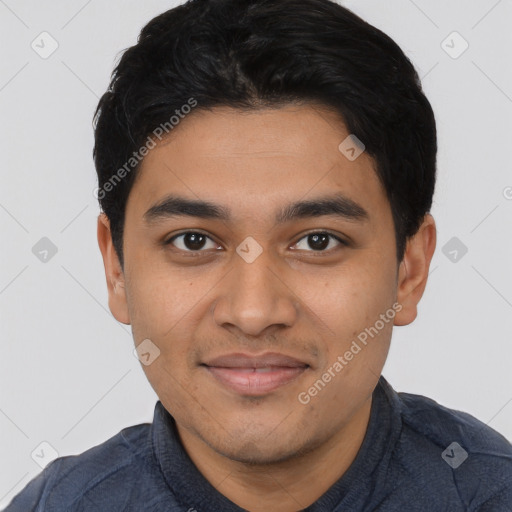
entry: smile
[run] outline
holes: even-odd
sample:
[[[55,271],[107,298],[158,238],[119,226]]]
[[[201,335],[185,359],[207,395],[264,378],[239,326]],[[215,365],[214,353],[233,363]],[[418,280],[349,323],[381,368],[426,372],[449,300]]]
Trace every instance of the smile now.
[[[242,354],[229,354],[215,358],[202,365],[220,384],[234,392],[247,396],[261,396],[276,390],[294,381],[309,368],[308,364],[295,358],[275,353],[267,353],[257,356]]]
[[[298,378],[307,368],[307,366],[297,367],[278,367],[248,368],[233,368],[211,367],[205,367],[213,377],[226,387],[240,394],[251,396],[256,396],[266,394],[276,390]]]

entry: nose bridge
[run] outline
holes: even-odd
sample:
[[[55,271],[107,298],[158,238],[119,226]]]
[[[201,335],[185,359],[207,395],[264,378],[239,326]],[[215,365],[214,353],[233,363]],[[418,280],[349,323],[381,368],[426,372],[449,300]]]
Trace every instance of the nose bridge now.
[[[231,324],[236,326],[247,334],[255,336],[271,325],[277,324],[289,326],[293,324],[297,313],[294,304],[292,291],[281,281],[276,258],[268,251],[253,240],[246,240],[239,245],[231,263],[232,269],[226,277],[226,282],[221,286],[214,313],[215,322],[219,325]]]

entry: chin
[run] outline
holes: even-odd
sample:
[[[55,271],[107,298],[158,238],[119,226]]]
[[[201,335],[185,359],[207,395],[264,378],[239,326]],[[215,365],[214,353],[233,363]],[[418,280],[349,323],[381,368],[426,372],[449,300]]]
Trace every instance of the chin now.
[[[229,436],[213,439],[203,439],[207,444],[219,454],[231,460],[250,465],[266,465],[283,463],[301,456],[315,448],[319,443],[312,440],[302,439],[297,433],[292,434],[288,428],[285,432],[278,432],[274,427],[265,431],[249,432],[231,431]]]
[[[222,455],[231,460],[250,465],[272,465],[288,461],[298,456],[298,449],[283,450],[282,446],[274,445],[276,446],[259,446],[253,442],[249,442],[240,446],[232,447],[234,446],[226,447],[226,450],[216,450]],[[259,445],[265,442],[262,440]]]

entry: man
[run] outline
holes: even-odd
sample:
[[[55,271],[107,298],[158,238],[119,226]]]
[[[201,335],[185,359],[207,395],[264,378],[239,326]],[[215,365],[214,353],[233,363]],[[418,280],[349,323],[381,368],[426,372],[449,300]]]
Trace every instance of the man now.
[[[94,154],[99,183],[98,239],[105,266],[111,312],[117,320],[130,326],[146,375],[158,396],[153,424],[134,426],[78,456],[57,458],[14,499],[7,511],[299,511],[512,511],[512,446],[505,438],[466,413],[450,410],[425,397],[395,392],[382,375],[394,325],[408,325],[415,319],[436,244],[435,222],[429,212],[435,185],[436,135],[434,116],[411,63],[391,39],[344,8],[327,0],[194,0],[156,17],[142,30],[138,43],[125,52],[97,109]]]

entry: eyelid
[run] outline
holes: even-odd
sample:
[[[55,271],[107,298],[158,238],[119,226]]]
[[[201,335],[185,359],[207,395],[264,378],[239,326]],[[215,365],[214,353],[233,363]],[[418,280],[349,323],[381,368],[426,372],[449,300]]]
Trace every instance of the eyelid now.
[[[338,235],[326,229],[319,229],[317,228],[302,234],[292,245],[292,247],[296,245],[305,238],[311,235],[319,235],[321,234],[326,235],[334,239],[343,247],[347,247],[350,245],[348,241],[343,239]],[[198,229],[189,229],[175,234],[163,241],[164,245],[173,245],[173,241],[179,237],[191,233],[202,235],[209,239],[211,241],[219,246],[220,244],[212,237],[208,234]],[[178,247],[174,247],[179,251],[194,254],[198,254],[208,251],[212,249],[200,249],[196,251],[181,249]],[[329,253],[335,249],[332,249],[319,251],[311,250],[304,251],[318,254]],[[291,249],[295,251],[299,249]]]
[[[318,234],[325,234],[338,242],[340,246],[349,246],[349,242],[345,240],[338,235],[328,230],[314,229],[302,234],[292,245],[292,247],[296,245],[305,238],[311,235]],[[188,234],[199,234],[204,236],[217,245],[221,245],[213,238],[208,234],[200,230],[190,229],[175,234],[164,241],[164,245],[173,245],[173,241],[179,237]],[[209,251],[205,249],[200,249],[196,251],[182,249],[175,247],[179,251],[197,254]],[[304,252],[310,252],[319,254],[324,253],[328,253],[334,250],[332,247],[331,249],[318,251],[310,250]]]
[[[172,235],[171,237],[167,238],[163,241],[164,246],[173,245],[174,240],[179,237],[188,234],[199,234],[204,236],[208,239],[216,244],[217,246],[220,245],[215,239],[208,234],[199,230],[194,229],[190,229]],[[176,250],[183,252],[198,254],[207,251],[202,249],[195,251],[190,250],[186,250],[175,247]]]
[[[328,230],[314,229],[302,235],[291,245],[293,246],[297,245],[300,241],[307,237],[311,235],[318,234],[324,234],[336,240],[340,245],[345,247],[349,246],[349,242],[345,240],[338,235]],[[304,252],[310,252],[319,254],[324,253],[330,253],[333,249],[328,250],[316,251],[312,250]]]
[[[173,240],[179,236],[180,236],[191,233],[196,234],[200,234],[205,236],[213,240],[213,238],[207,233],[199,229],[185,229],[185,230],[175,233],[171,236],[165,239],[164,243],[169,243]]]

